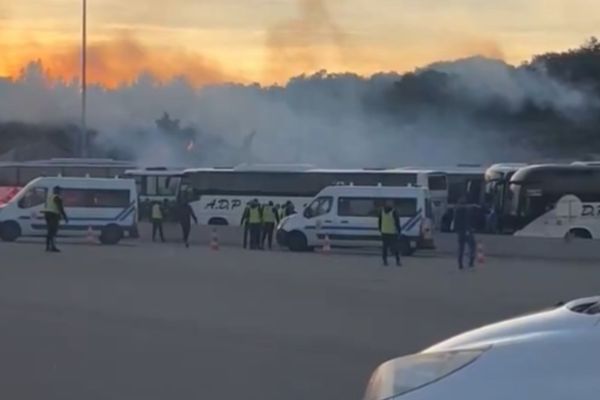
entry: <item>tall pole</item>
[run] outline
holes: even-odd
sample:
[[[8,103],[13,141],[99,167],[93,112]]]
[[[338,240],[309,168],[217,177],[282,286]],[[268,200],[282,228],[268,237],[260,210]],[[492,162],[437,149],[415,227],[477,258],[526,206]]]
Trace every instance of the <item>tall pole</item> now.
[[[84,158],[88,156],[87,114],[87,0],[82,0],[82,39],[81,62],[81,157]]]

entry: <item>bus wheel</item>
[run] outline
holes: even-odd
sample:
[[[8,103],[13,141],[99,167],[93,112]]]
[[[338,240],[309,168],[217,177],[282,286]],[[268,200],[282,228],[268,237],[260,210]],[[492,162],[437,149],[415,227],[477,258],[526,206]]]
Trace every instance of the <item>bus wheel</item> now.
[[[208,221],[208,225],[219,226],[227,226],[229,225],[227,220],[223,218],[217,217],[216,218],[212,218]]]
[[[115,245],[119,243],[123,236],[123,232],[121,228],[117,225],[112,224],[107,226],[102,229],[100,236],[100,242],[105,245]]]
[[[14,242],[21,234],[21,230],[19,224],[13,221],[8,221],[0,224],[0,237],[3,241],[8,242]]]
[[[306,251],[308,248],[307,240],[306,236],[302,233],[297,231],[294,231],[289,234],[288,242],[288,246],[290,250],[295,252]]]
[[[569,234],[572,238],[585,239],[592,239],[592,235],[591,234],[587,229],[577,228],[569,231],[568,236]]]

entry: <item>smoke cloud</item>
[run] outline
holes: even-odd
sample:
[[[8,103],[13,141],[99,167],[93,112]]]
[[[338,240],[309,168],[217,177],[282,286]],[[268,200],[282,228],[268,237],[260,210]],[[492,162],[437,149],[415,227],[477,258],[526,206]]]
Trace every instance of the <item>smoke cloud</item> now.
[[[167,48],[147,47],[130,32],[123,31],[114,37],[109,39],[91,42],[88,46],[88,82],[100,84],[108,88],[115,88],[124,83],[130,83],[136,80],[141,71],[151,75],[158,81],[167,81],[177,76],[186,76],[189,81],[196,86],[224,82],[232,80],[241,81],[240,77],[228,76],[217,63],[200,54],[186,51],[175,46]],[[74,43],[55,48],[49,53],[44,46],[32,44],[28,50],[32,54],[19,56],[42,61],[44,68],[44,74],[51,80],[61,80],[70,81],[79,79],[81,66],[81,49],[79,44]],[[0,64],[4,64],[9,76],[19,76],[22,60],[13,60],[5,59]],[[0,41],[0,52],[8,58],[12,52]]]
[[[297,0],[298,17],[278,23],[268,30],[266,40],[267,56],[264,77],[265,81],[280,80],[303,73],[318,71],[326,60],[331,60],[343,62],[349,58],[349,51],[350,43],[347,35],[331,16],[326,0]]]

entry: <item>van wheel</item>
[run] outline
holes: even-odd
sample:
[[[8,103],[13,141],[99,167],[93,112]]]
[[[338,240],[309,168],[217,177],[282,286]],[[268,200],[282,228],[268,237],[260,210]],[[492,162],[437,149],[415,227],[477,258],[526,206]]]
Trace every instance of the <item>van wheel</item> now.
[[[307,240],[306,236],[302,233],[297,231],[294,231],[289,234],[288,244],[289,250],[297,252],[306,251],[308,248]]]
[[[105,245],[115,245],[119,243],[123,236],[123,232],[120,226],[114,225],[108,225],[102,229],[100,236],[100,242]]]
[[[0,224],[0,237],[2,241],[9,242],[14,242],[17,238],[21,236],[21,230],[19,224],[13,221],[8,221]]]
[[[592,235],[591,234],[587,229],[577,228],[569,231],[568,236],[569,234],[572,238],[585,239],[592,239]]]
[[[229,225],[227,220],[223,218],[212,218],[208,221],[208,225],[219,226],[227,226]]]
[[[411,256],[415,254],[416,249],[410,246],[410,241],[403,238],[400,242],[400,252],[402,256]]]

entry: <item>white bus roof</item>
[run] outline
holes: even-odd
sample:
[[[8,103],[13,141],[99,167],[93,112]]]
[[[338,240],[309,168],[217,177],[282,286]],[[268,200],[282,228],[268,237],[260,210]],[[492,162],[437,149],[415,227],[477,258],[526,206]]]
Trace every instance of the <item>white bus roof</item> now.
[[[306,169],[287,166],[280,166],[272,165],[270,170],[259,166],[254,167],[236,168],[227,167],[223,168],[216,167],[194,168],[186,169],[182,172],[186,174],[208,172],[268,172],[279,173],[294,172],[317,173],[337,173],[341,174],[346,173],[375,174],[385,173],[408,174],[425,173],[427,174],[444,173],[443,171],[431,170],[415,170],[399,168],[389,169],[368,168],[364,169],[340,169],[318,168],[310,168]]]
[[[181,176],[187,170],[179,169],[131,169],[125,171],[125,175],[140,176]]]
[[[27,186],[38,184],[41,182],[46,184],[49,186],[62,186],[69,187],[73,186],[92,189],[95,188],[135,188],[135,183],[133,179],[111,178],[94,178],[72,177],[38,177],[29,182]]]

